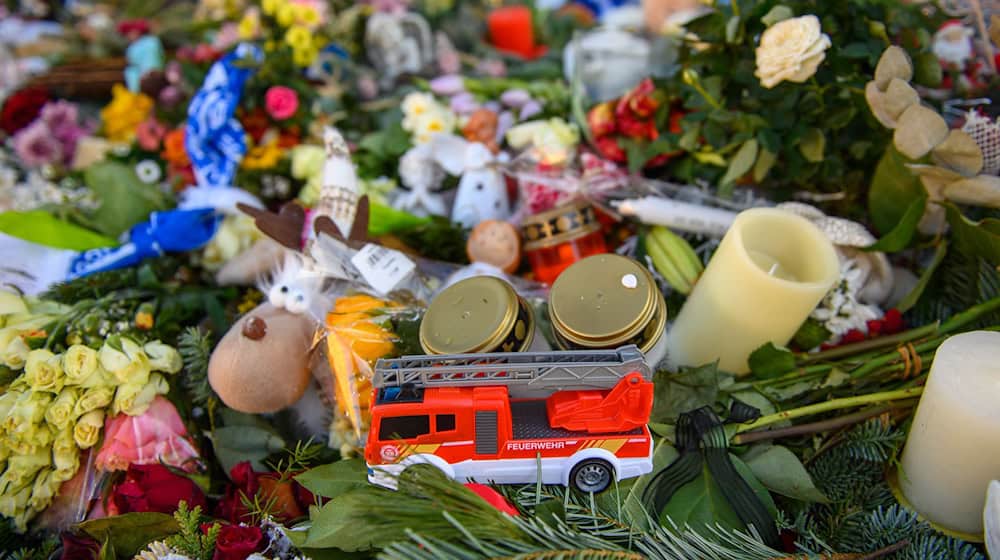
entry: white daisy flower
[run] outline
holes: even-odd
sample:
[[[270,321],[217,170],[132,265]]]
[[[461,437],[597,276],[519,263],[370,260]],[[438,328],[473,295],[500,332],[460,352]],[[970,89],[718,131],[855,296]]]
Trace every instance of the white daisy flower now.
[[[159,182],[162,177],[162,172],[159,165],[155,162],[151,160],[144,160],[135,165],[135,173],[142,182],[149,184],[154,184]]]

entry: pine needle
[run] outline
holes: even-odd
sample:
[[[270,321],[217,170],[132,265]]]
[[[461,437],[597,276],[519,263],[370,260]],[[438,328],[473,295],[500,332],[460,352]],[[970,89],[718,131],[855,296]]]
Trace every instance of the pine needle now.
[[[215,398],[208,380],[208,366],[213,346],[211,332],[188,326],[181,334],[178,339],[178,349],[184,364],[184,369],[180,377],[181,384],[194,404],[198,406],[207,406],[210,400]]]

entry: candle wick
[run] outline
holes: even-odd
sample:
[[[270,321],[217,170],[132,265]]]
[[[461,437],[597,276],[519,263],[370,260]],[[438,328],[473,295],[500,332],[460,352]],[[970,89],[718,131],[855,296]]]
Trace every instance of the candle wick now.
[[[778,267],[778,263],[773,263],[775,264],[772,264],[768,272],[769,276],[774,276],[776,271]]]

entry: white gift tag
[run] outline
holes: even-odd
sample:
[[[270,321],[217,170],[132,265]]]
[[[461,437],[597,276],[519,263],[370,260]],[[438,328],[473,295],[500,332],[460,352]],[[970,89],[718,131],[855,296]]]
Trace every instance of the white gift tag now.
[[[388,294],[413,273],[416,267],[415,263],[400,252],[375,244],[367,244],[350,260],[371,287],[381,294]]]

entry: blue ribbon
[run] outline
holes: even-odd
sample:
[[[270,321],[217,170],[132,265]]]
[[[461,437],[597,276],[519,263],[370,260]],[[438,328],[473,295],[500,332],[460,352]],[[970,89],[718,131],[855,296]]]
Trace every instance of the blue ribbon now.
[[[198,187],[227,187],[233,184],[237,168],[247,150],[244,131],[238,120],[233,117],[240,100],[245,83],[256,69],[238,63],[247,59],[259,63],[264,57],[259,47],[249,43],[241,43],[232,51],[212,65],[200,90],[195,94],[188,108],[188,117],[185,135],[185,146],[193,167]]]
[[[211,208],[189,210],[174,210],[150,213],[150,220],[136,225],[129,231],[129,241],[118,247],[94,249],[80,253],[71,263],[67,279],[74,279],[98,272],[135,265],[147,258],[160,256],[168,252],[182,252],[196,249],[211,241],[218,227],[222,217]]]

